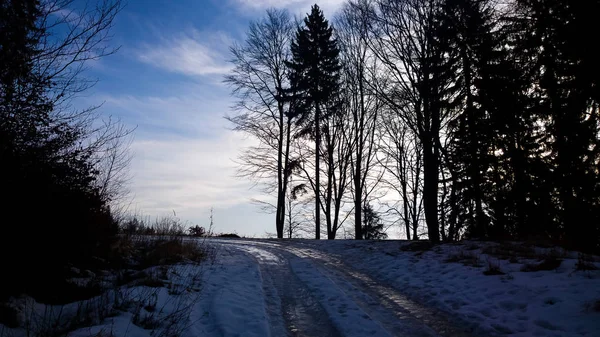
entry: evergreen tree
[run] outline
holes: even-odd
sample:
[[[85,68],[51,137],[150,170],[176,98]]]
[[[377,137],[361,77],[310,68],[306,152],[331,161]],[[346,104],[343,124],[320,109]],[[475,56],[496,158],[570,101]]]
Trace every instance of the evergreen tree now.
[[[454,126],[455,148],[454,146],[455,165],[460,168],[460,180],[453,188],[462,190],[460,201],[457,205],[464,215],[465,225],[469,227],[470,235],[480,237],[486,235],[487,220],[484,211],[484,197],[485,183],[483,173],[487,171],[486,167],[490,136],[487,117],[485,112],[477,102],[478,98],[475,88],[481,77],[481,67],[487,63],[485,59],[492,46],[492,40],[490,32],[492,27],[490,11],[482,1],[476,0],[450,0],[445,3],[442,13],[444,23],[443,27],[451,34],[449,38],[457,51],[456,55],[457,61],[457,89],[459,104],[459,115]]]
[[[493,238],[519,237],[523,238],[535,236],[547,230],[553,216],[548,177],[549,170],[544,155],[544,142],[543,133],[537,125],[541,117],[539,107],[539,98],[533,86],[535,69],[535,49],[523,44],[523,33],[528,27],[508,16],[505,21],[510,23],[499,28],[493,35],[495,39],[495,46],[483,71],[479,87],[480,102],[489,117],[491,135],[490,152],[493,156],[487,179],[489,187],[487,200],[489,204],[492,223],[488,235]]]
[[[599,1],[543,1],[521,0],[516,3],[522,28],[520,48],[534,50],[535,73],[533,77],[532,90],[537,97],[537,112],[545,122],[542,131],[545,137],[547,160],[550,172],[547,181],[552,188],[547,191],[555,201],[556,219],[540,229],[554,238],[577,248],[597,251],[600,238],[599,195],[598,190],[600,178],[598,170],[599,155],[598,151],[599,143],[598,137],[599,119],[598,105],[600,101],[599,87],[600,73],[595,54],[584,39],[575,38],[582,32],[594,31],[596,27],[596,15],[600,9]]]
[[[4,222],[0,249],[0,262],[6,270],[5,286],[0,289],[0,298],[25,292],[39,300],[48,301],[65,294],[63,269],[69,264],[78,264],[89,262],[89,258],[108,248],[117,229],[106,203],[101,197],[95,183],[97,174],[92,159],[93,152],[80,146],[85,130],[75,123],[70,124],[56,117],[51,91],[54,83],[41,68],[39,55],[49,51],[41,49],[41,39],[48,33],[41,18],[48,13],[38,0],[0,0],[0,163],[0,181],[4,201],[1,206],[5,214],[19,213],[14,222]],[[46,282],[38,282],[42,276]]]
[[[315,188],[316,239],[320,239],[320,212],[321,208],[320,187],[320,155],[322,119],[327,118],[322,112],[336,109],[323,109],[324,105],[331,102],[339,88],[339,74],[341,67],[339,63],[339,51],[336,41],[333,37],[333,29],[325,18],[319,7],[315,4],[311,7],[311,12],[304,20],[304,26],[298,28],[291,46],[292,60],[286,63],[291,71],[290,77],[291,93],[298,96],[304,101],[303,108],[299,109],[298,123],[304,126],[302,134],[309,135],[315,139]]]
[[[388,235],[384,232],[383,225],[379,216],[375,211],[370,203],[366,203],[363,207],[362,211],[363,219],[363,225],[362,232],[365,240],[373,240],[386,239]]]

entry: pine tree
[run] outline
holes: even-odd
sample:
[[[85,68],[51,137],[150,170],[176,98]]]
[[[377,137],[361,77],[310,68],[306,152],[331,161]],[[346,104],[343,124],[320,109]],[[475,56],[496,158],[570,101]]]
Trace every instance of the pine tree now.
[[[490,118],[492,140],[490,152],[494,154],[488,177],[490,185],[488,200],[492,222],[489,234],[494,238],[529,238],[548,231],[553,218],[548,166],[544,154],[545,150],[543,130],[538,127],[540,118],[540,102],[538,94],[534,88],[536,63],[531,61],[535,59],[536,48],[522,43],[529,25],[509,17],[506,24],[495,33],[497,44],[490,56],[488,64],[484,68],[480,88],[481,103]]]
[[[499,44],[492,32],[494,24],[491,7],[488,1],[476,0],[450,0],[445,2],[441,16],[442,28],[456,53],[448,55],[455,58],[456,81],[455,86],[458,115],[450,126],[453,137],[450,151],[454,181],[453,186],[456,204],[452,205],[452,211],[468,229],[469,237],[485,237],[489,235],[488,231],[489,219],[485,212],[486,204],[485,196],[489,186],[489,181],[485,175],[491,164],[490,150],[492,135],[489,115],[482,104],[481,90],[484,73],[493,58],[494,49]]]
[[[300,97],[304,102],[303,109],[299,109],[298,123],[304,126],[302,134],[309,135],[315,139],[315,185],[316,239],[320,239],[320,211],[321,207],[320,188],[320,154],[322,119],[327,118],[322,112],[329,110],[322,107],[331,101],[335,96],[339,88],[339,74],[341,67],[339,63],[339,51],[336,41],[333,37],[333,29],[325,18],[319,7],[315,4],[311,7],[311,12],[304,20],[304,27],[298,27],[295,38],[291,46],[292,60],[286,63],[291,70],[290,78],[291,92]]]
[[[362,208],[363,220],[363,226],[362,230],[365,240],[378,240],[387,238],[387,234],[384,232],[383,225],[379,216],[375,211],[370,203],[366,203]]]
[[[524,39],[525,43],[537,47],[537,56],[538,66],[535,80],[540,96],[540,113],[546,115],[546,124],[547,142],[551,153],[548,159],[551,163],[551,182],[555,189],[555,197],[557,201],[558,221],[555,235],[570,245],[582,249],[597,250],[600,237],[599,199],[598,190],[599,179],[598,164],[598,127],[600,96],[599,89],[600,73],[596,55],[589,47],[589,42],[576,37],[582,32],[593,31],[597,28],[597,14],[600,9],[600,3],[596,1],[540,1],[522,0],[517,2],[528,25],[528,33]]]
[[[39,9],[40,4],[38,0],[24,1],[5,1],[0,1],[0,76],[0,128],[2,136],[2,155],[7,155],[21,149],[29,144],[36,144],[35,138],[40,138],[39,134],[43,127],[49,124],[49,111],[53,108],[43,93],[48,80],[34,72],[34,65],[32,59],[41,52],[36,48],[43,33],[36,25],[42,14]]]

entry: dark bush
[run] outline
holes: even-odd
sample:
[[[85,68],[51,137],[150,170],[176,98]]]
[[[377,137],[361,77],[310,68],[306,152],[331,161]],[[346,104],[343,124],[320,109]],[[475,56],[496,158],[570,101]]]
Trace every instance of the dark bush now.
[[[196,225],[197,226],[190,227],[189,230],[191,236],[195,236],[200,237],[204,236],[206,233],[205,229],[203,227]]]
[[[117,225],[112,217],[106,200],[96,186],[95,149],[86,146],[86,136],[90,134],[86,122],[61,115],[62,106],[55,106],[59,78],[49,78],[43,67],[57,66],[52,60],[46,59],[51,64],[40,64],[40,54],[47,52],[52,56],[52,51],[39,49],[47,46],[39,40],[48,34],[44,17],[47,13],[41,2],[30,0],[8,0],[3,2],[0,18],[0,122],[0,190],[2,198],[1,209],[5,217],[2,223],[0,237],[0,263],[3,275],[0,299],[23,293],[35,294],[39,298],[65,291],[64,298],[76,290],[61,287],[70,266],[90,264],[94,258],[107,253],[117,233]],[[48,284],[58,285],[59,289],[52,289]]]
[[[236,234],[232,233],[223,233],[225,234],[220,234],[219,237],[230,238],[240,238],[240,236]]]

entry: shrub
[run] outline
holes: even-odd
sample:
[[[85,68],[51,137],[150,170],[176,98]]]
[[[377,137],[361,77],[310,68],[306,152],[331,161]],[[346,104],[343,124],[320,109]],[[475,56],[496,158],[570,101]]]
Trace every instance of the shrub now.
[[[419,241],[411,241],[411,242],[401,246],[400,250],[404,251],[421,252],[426,251],[432,249],[435,245],[435,244],[429,241],[421,240]]]
[[[204,228],[197,225],[192,227],[191,227],[187,230],[189,230],[191,236],[195,236],[200,237],[204,236],[206,233],[205,229]]]
[[[241,237],[237,234],[233,233],[225,233],[218,235],[219,237],[230,238],[239,238]]]
[[[584,253],[579,253],[578,256],[578,260],[574,268],[578,271],[585,271],[596,270],[598,269],[593,262],[593,261],[590,256]]]
[[[501,270],[499,265],[498,263],[494,263],[492,260],[488,260],[487,268],[484,270],[483,274],[486,275],[504,275],[505,273]]]
[[[476,267],[480,267],[481,265],[480,260],[478,255],[470,251],[468,252],[462,251],[464,250],[460,250],[457,252],[449,255],[449,256],[445,261],[445,262],[449,262],[462,263],[463,265]]]
[[[533,272],[547,270],[545,271],[556,270],[562,264],[562,260],[552,255],[545,258],[542,262],[530,264],[525,264],[521,269],[521,271],[526,272]]]
[[[539,255],[533,247],[529,245],[516,243],[504,242],[497,245],[489,246],[486,247],[481,251],[485,254],[497,257],[498,258],[506,260],[515,260],[519,258],[537,258]]]

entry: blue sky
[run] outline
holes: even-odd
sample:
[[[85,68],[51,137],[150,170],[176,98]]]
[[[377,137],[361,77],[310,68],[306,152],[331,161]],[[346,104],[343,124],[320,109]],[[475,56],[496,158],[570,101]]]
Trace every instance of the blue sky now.
[[[146,216],[161,216],[175,212],[181,220],[207,226],[210,208],[214,206],[215,228],[216,232],[235,232],[249,236],[262,236],[267,232],[274,232],[274,216],[261,213],[249,200],[263,196],[258,189],[251,189],[252,183],[235,178],[235,159],[248,140],[228,129],[229,125],[223,116],[233,113],[230,108],[234,102],[222,80],[230,68],[228,47],[234,42],[243,40],[249,22],[261,18],[269,7],[286,8],[301,18],[315,1],[294,0],[128,0],[125,7],[116,19],[111,45],[122,46],[116,54],[92,63],[88,75],[99,79],[99,83],[83,97],[79,98],[78,104],[91,105],[102,103],[101,111],[104,115],[117,117],[131,127],[136,127],[132,148],[133,155],[131,188],[133,200],[130,209]],[[327,16],[331,18],[343,0],[326,0],[318,3]]]

